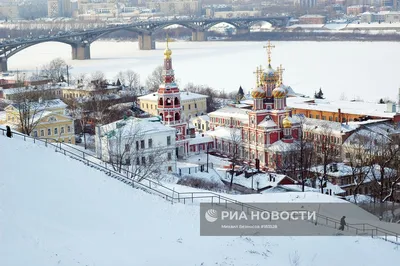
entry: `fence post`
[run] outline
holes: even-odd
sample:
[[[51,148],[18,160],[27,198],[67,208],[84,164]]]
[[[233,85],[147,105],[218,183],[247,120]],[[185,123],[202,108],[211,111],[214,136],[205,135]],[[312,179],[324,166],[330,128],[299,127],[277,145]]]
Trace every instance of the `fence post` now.
[[[35,138],[33,138],[34,144],[35,142]]]
[[[192,199],[192,204],[194,201],[193,196],[193,192],[191,193]]]
[[[86,153],[82,152],[83,153],[83,157],[81,158],[85,159],[85,154]]]
[[[220,203],[220,195],[218,195],[219,201],[219,205]]]
[[[66,157],[66,150],[64,150],[64,154]]]
[[[211,196],[211,205],[213,205],[213,196]]]
[[[24,141],[26,141],[26,138],[24,134]]]

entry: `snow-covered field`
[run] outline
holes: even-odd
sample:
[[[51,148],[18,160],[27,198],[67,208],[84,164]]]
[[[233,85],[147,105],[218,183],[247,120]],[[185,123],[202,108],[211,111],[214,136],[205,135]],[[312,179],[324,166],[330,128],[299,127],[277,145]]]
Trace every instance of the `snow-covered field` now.
[[[397,101],[398,90],[400,81],[396,71],[400,56],[400,43],[392,42],[273,42],[277,46],[273,50],[272,63],[275,68],[281,63],[285,69],[284,76],[284,82],[292,87],[296,91],[310,96],[321,87],[325,96],[331,99],[339,99],[342,93],[350,100],[359,97],[365,100],[374,101],[387,97]],[[182,86],[190,82],[197,84],[206,84],[225,91],[237,91],[240,85],[247,91],[256,84],[254,73],[256,66],[262,64],[265,68],[267,64],[267,56],[264,48],[265,42],[174,42],[169,46],[173,51],[173,60],[176,76]],[[140,73],[143,82],[155,67],[162,64],[165,43],[156,43],[157,50],[149,51],[139,51],[137,42],[124,42],[96,41],[91,46],[91,55],[92,59],[83,61],[71,60],[71,47],[67,45],[53,42],[36,45],[20,52],[8,59],[9,69],[16,70],[31,70],[35,71],[54,58],[59,57],[65,58],[73,68],[72,73],[91,73],[97,70],[104,71],[109,78],[113,78],[120,70],[132,69]]]
[[[331,266],[352,264],[373,266],[382,264],[382,257],[389,263],[400,257],[400,251],[397,246],[381,240],[364,237],[199,237],[199,207],[195,205],[171,204],[157,197],[132,188],[76,161],[57,153],[51,148],[44,148],[17,138],[10,139],[0,136],[0,162],[2,167],[0,177],[0,265],[13,266],[37,265],[44,266],[63,265],[67,266],[82,265],[95,266],[123,265],[227,265],[320,265]],[[304,196],[315,200],[311,193]],[[290,263],[297,258],[300,264]],[[278,193],[280,198],[284,197],[283,193]]]

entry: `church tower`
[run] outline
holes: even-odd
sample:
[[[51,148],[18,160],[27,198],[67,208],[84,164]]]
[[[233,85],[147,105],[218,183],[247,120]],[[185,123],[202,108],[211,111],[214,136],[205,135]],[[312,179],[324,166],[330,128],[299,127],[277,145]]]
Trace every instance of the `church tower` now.
[[[173,127],[177,129],[177,141],[185,139],[186,135],[186,123],[183,122],[181,116],[182,107],[181,106],[180,91],[175,81],[174,71],[172,67],[172,57],[171,59],[172,52],[169,48],[168,37],[167,40],[167,46],[164,52],[164,62],[162,76],[163,74],[163,83],[159,86],[158,93],[158,112],[160,117],[164,124]]]
[[[263,84],[267,99],[271,99],[273,95],[272,96],[272,91],[274,90],[279,79],[279,73],[271,67],[271,60],[272,48],[276,48],[273,44],[272,46],[270,41],[268,41],[268,45],[263,47],[267,49],[268,61],[268,66],[262,77],[261,82]]]

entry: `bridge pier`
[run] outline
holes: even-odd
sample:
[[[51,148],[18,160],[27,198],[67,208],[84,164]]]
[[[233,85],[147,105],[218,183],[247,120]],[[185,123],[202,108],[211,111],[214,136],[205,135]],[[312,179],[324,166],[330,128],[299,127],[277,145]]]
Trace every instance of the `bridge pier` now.
[[[142,33],[138,35],[139,49],[142,50],[151,50],[155,49],[155,42],[152,37],[151,34]]]
[[[192,31],[192,41],[207,41],[206,34],[206,32],[204,31]]]
[[[75,60],[86,60],[91,58],[90,55],[90,44],[75,44],[77,45],[72,45],[72,59]]]
[[[246,35],[250,34],[250,28],[237,28],[236,30],[236,34],[239,35]]]
[[[8,71],[7,58],[5,57],[0,57],[0,72],[6,72]]]

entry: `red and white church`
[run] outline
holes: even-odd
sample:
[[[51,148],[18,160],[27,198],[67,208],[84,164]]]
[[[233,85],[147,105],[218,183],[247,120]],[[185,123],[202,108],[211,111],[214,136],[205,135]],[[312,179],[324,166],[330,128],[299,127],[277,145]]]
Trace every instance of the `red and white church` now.
[[[211,130],[206,133],[214,137],[215,147],[218,151],[224,154],[231,154],[234,148],[232,138],[232,127],[240,131],[241,141],[239,147],[241,160],[250,165],[256,165],[258,160],[261,169],[276,169],[282,162],[282,154],[288,152],[297,148],[297,141],[300,125],[300,121],[299,117],[292,117],[292,111],[286,107],[286,99],[290,88],[282,83],[282,74],[283,70],[282,65],[275,70],[271,67],[271,50],[274,46],[268,43],[268,66],[264,71],[261,67],[257,67],[256,75],[257,79],[255,88],[251,92],[251,99],[245,99],[243,95],[239,95],[236,103],[216,111],[209,114]]]

